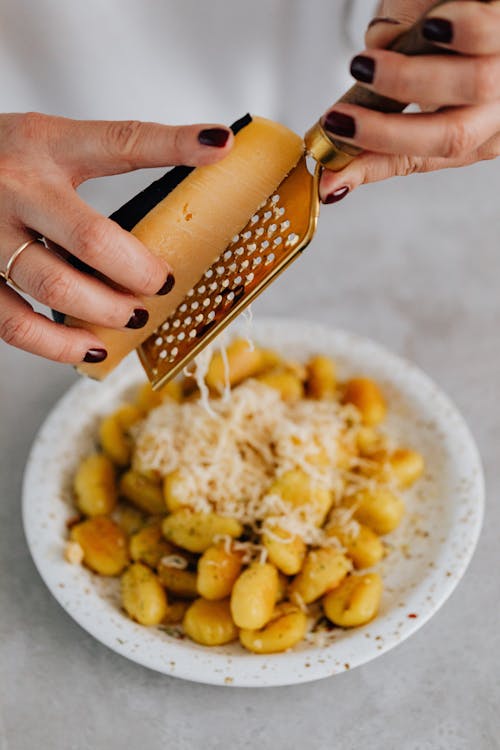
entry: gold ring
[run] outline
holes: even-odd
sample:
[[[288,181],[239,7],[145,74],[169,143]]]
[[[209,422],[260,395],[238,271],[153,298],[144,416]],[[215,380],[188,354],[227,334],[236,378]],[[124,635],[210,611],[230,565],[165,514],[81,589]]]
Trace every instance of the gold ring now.
[[[4,279],[4,281],[17,289],[17,290],[22,291],[18,285],[12,280],[12,270],[15,263],[23,251],[33,243],[38,242],[44,245],[42,238],[38,237],[39,238],[34,238],[27,241],[22,244],[13,252],[8,261],[5,271],[0,271],[0,278]]]

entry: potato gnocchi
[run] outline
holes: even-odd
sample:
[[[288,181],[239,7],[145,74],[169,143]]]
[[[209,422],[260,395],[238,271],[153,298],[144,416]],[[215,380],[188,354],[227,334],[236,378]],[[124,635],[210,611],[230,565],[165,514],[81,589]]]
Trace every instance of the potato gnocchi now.
[[[95,450],[81,461],[73,479],[73,497],[80,519],[71,525],[65,556],[69,564],[82,564],[98,575],[120,577],[122,608],[129,617],[144,626],[160,626],[207,647],[238,641],[246,650],[258,654],[278,653],[295,647],[322,622],[325,628],[358,628],[378,616],[383,587],[382,577],[373,568],[385,557],[384,537],[400,526],[405,510],[402,493],[421,477],[425,469],[422,454],[406,446],[393,445],[381,426],[387,414],[387,404],[379,384],[364,375],[341,382],[334,360],[320,353],[301,363],[286,360],[277,353],[236,338],[224,352],[214,353],[196,382],[187,375],[154,393],[148,383],[140,386],[134,400],[101,419]]]

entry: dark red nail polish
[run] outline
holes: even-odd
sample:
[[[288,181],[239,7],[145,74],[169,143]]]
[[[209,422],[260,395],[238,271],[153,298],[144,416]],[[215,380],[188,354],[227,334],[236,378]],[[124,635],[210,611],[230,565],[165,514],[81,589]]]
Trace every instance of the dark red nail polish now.
[[[160,296],[163,296],[169,293],[173,288],[175,284],[175,279],[173,274],[169,273],[166,280],[164,284],[156,294]]]
[[[221,148],[225,146],[229,137],[229,131],[222,128],[212,128],[210,129],[205,129],[199,132],[198,137],[199,143],[206,146]]]
[[[324,118],[323,123],[325,130],[335,135],[344,137],[353,138],[355,134],[356,128],[354,119],[349,115],[335,111],[331,111]]]
[[[339,188],[333,192],[327,195],[323,201],[324,204],[331,204],[339,201],[343,199],[349,192],[349,186],[344,186]]]
[[[94,348],[88,350],[82,362],[91,363],[99,363],[103,361],[107,358],[108,352],[104,349],[98,348]]]
[[[350,67],[350,73],[355,79],[361,82],[370,84],[373,82],[375,71],[375,63],[374,59],[363,55],[358,55],[352,59]]]
[[[149,314],[147,310],[143,308],[136,308],[130,318],[125,327],[132,329],[139,329],[145,326],[149,318]]]
[[[427,18],[423,24],[422,29],[422,34],[427,40],[442,43],[451,43],[453,36],[453,28],[452,24],[449,20],[440,18]]]

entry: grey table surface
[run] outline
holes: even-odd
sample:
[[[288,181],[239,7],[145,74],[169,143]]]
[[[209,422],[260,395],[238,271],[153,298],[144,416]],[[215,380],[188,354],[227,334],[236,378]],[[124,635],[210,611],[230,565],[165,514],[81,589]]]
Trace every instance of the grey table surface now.
[[[317,237],[305,256],[254,306],[255,315],[300,316],[367,335],[420,365],[450,394],[468,421],[480,447],[487,479],[487,510],[481,540],[471,565],[459,587],[435,617],[413,637],[374,662],[323,681],[285,688],[245,689],[206,687],[153,673],[109,651],[77,626],[51,597],[34,568],[23,536],[20,507],[23,470],[33,435],[53,405],[75,378],[71,369],[43,361],[0,344],[0,750],[119,748],[258,748],[262,750],[308,747],[320,750],[338,747],[410,750],[490,750],[500,747],[500,651],[498,558],[500,518],[500,401],[500,268],[499,219],[500,171],[497,163],[488,163],[457,171],[399,179],[361,189],[341,203],[323,210]],[[141,174],[115,181],[111,200],[107,181],[87,188],[96,206],[106,212],[145,180]]]

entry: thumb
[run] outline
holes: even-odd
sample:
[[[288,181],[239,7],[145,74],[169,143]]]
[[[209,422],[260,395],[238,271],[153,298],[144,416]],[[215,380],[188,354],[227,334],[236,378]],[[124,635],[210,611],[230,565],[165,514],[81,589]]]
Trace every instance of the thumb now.
[[[178,165],[195,166],[207,165],[220,160],[229,152],[233,144],[233,135],[230,129],[222,125],[203,124],[183,126],[172,126],[142,121],[94,121],[62,120],[55,156],[62,167],[68,169],[80,182],[93,177],[127,172],[135,169]]]
[[[351,192],[361,185],[380,181],[396,176],[405,176],[415,173],[421,173],[458,165],[442,158],[433,158],[403,155],[389,155],[370,152],[364,152],[355,159],[341,171],[335,172],[325,170],[322,175],[320,183],[320,197],[323,203],[332,203]]]

